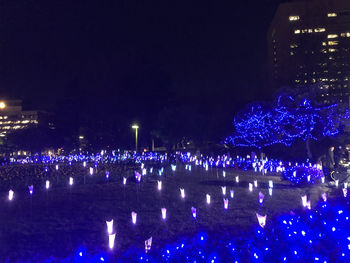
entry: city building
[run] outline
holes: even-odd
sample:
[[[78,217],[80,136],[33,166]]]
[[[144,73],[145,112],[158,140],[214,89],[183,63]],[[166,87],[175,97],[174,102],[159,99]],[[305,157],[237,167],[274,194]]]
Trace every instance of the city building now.
[[[0,136],[4,136],[8,133],[16,130],[28,128],[29,127],[38,125],[38,111],[24,111],[22,108],[22,100],[4,100],[0,102]]]
[[[269,29],[268,36],[268,57],[269,85],[275,90],[282,87],[299,88],[310,88],[317,92],[317,97],[321,103],[326,103],[349,102],[350,88],[350,0],[303,0],[284,3],[279,6]]]

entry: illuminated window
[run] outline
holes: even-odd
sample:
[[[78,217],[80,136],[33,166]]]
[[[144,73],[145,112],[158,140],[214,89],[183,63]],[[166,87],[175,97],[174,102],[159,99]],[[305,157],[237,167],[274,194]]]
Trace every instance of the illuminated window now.
[[[293,32],[296,34],[300,34],[300,30],[298,29],[297,29]]]
[[[295,53],[294,52],[290,52],[290,54],[292,57]]]
[[[333,45],[338,45],[338,41],[328,41],[328,45],[335,46]]]
[[[314,29],[314,32],[324,32],[327,30],[324,28],[318,28]]]
[[[330,17],[337,17],[337,14],[335,13],[328,13],[327,16]]]
[[[293,49],[298,47],[298,45],[296,44],[291,44],[290,47],[291,48]]]
[[[322,46],[326,46],[328,44],[326,42],[322,42]]]
[[[350,32],[345,32],[347,33],[341,33],[341,37],[350,37]]]
[[[299,16],[289,16],[289,21],[297,21],[301,18]]]
[[[339,36],[336,34],[330,34],[326,37],[329,39],[337,38]]]
[[[331,48],[327,50],[330,52],[336,52],[336,49]]]

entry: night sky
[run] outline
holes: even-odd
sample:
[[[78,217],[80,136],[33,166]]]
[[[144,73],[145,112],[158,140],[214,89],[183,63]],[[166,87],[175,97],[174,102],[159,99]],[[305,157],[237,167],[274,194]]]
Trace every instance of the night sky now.
[[[234,112],[248,102],[263,98],[269,98],[271,93],[264,83],[266,71],[266,33],[280,0],[210,1],[39,1],[27,1],[2,1],[0,7],[0,94],[8,98],[21,98],[29,108],[52,110],[55,107],[64,107],[67,100],[77,102],[82,112],[92,112],[106,116],[121,114],[132,120],[143,122],[152,122],[158,112],[171,105],[187,105],[194,107],[205,113],[225,113],[227,117],[226,125],[231,125]]]

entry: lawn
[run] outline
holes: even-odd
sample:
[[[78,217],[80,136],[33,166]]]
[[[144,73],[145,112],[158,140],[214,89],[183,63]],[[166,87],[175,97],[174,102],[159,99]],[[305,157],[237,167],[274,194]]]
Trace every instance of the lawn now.
[[[142,177],[141,183],[136,183],[133,171],[139,167],[125,166],[121,170],[119,165],[98,166],[93,175],[89,174],[89,164],[84,168],[81,163],[71,165],[61,164],[57,172],[52,165],[47,176],[52,186],[46,191],[44,179],[37,180],[34,186],[34,193],[31,198],[27,190],[28,179],[16,181],[15,195],[12,201],[7,200],[8,191],[1,192],[0,217],[0,261],[16,262],[20,259],[26,259],[38,262],[51,256],[55,258],[63,258],[73,254],[82,245],[92,254],[102,251],[109,251],[106,220],[114,219],[116,238],[114,250],[109,253],[113,258],[117,258],[130,247],[143,248],[145,240],[153,236],[152,250],[159,248],[183,235],[190,235],[202,230],[217,233],[231,231],[243,232],[258,224],[256,213],[267,214],[267,226],[270,219],[279,215],[301,207],[301,195],[308,194],[312,205],[319,201],[323,192],[328,192],[329,197],[339,193],[322,185],[317,185],[303,188],[294,186],[287,181],[282,181],[280,176],[273,174],[268,176],[253,172],[226,168],[226,177],[223,176],[223,169],[211,168],[207,171],[200,167],[192,166],[192,171],[185,170],[185,165],[177,165],[176,172],[172,171],[170,166],[165,167],[163,175],[158,176],[158,169],[154,166],[153,173],[149,172],[151,165],[147,166],[148,173]],[[229,200],[228,210],[224,209],[222,186],[227,186],[226,196]],[[131,219],[131,211],[137,212],[137,223],[133,226]],[[249,192],[248,184],[253,182],[258,180],[258,187]],[[274,185],[272,196],[269,195],[268,186],[269,179],[273,181]],[[265,196],[264,203],[260,206],[258,199],[260,190]],[[161,208],[167,208],[167,217],[164,221],[161,216]],[[192,218],[191,207],[197,208],[197,219]],[[157,180],[162,180],[162,191],[157,190]],[[68,186],[68,177],[74,177],[74,185]],[[186,197],[182,200],[179,188],[184,188]],[[211,204],[206,204],[206,194],[211,194]],[[110,172],[109,179],[104,176],[107,168]],[[230,190],[234,190],[234,198],[230,198]],[[123,177],[127,177],[127,183],[123,186]],[[239,184],[234,180],[239,176]]]

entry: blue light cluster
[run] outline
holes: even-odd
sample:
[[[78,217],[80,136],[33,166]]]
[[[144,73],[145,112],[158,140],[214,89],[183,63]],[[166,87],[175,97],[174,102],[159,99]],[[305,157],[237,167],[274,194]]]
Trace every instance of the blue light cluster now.
[[[349,201],[346,199],[332,203],[321,203],[313,210],[302,210],[283,215],[269,222],[265,228],[258,227],[247,232],[238,232],[234,229],[217,232],[200,232],[195,235],[179,238],[177,242],[173,242],[158,249],[153,248],[147,255],[141,248],[132,247],[123,252],[119,251],[114,254],[98,254],[90,257],[85,250],[80,248],[73,257],[60,260],[55,259],[54,262],[194,262],[198,263],[213,262],[350,262],[350,224]],[[344,205],[335,205],[340,203]]]
[[[300,101],[294,100],[290,95],[287,99],[281,99],[281,95],[274,105],[266,105],[256,104],[250,106],[235,116],[234,121],[235,134],[225,139],[225,143],[230,143],[236,146],[253,147],[261,148],[275,144],[282,144],[289,146],[298,139],[306,140],[311,139],[317,140],[322,137],[333,136],[339,134],[342,130],[343,126],[349,125],[349,114],[348,110],[341,111],[339,106],[335,104],[328,106],[313,106],[310,100],[306,99]]]
[[[282,177],[290,181],[295,184],[305,184],[310,183],[312,184],[317,183],[321,183],[321,178],[325,176],[324,175],[322,169],[320,169],[314,166],[308,166],[298,165],[300,166],[295,166],[287,167],[284,172],[283,170]],[[309,176],[309,181],[308,179]]]

